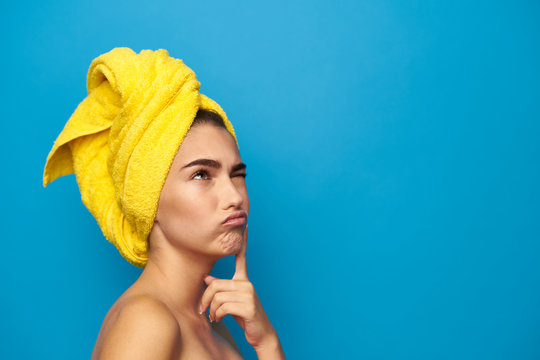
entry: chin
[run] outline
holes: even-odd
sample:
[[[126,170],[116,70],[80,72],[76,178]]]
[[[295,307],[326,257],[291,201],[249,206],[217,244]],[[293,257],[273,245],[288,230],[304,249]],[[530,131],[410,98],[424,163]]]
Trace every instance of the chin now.
[[[236,254],[241,250],[242,247],[243,235],[240,227],[237,229],[231,230],[224,234],[220,240],[220,245],[221,249],[225,252],[225,256],[229,255]]]

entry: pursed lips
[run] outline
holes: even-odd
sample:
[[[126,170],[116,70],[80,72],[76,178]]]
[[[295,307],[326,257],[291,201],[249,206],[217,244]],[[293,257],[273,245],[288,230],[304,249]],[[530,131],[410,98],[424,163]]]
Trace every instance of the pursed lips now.
[[[239,211],[236,211],[226,217],[222,223],[224,224],[228,223],[241,225],[242,224],[246,222],[247,218],[247,212],[243,210]]]

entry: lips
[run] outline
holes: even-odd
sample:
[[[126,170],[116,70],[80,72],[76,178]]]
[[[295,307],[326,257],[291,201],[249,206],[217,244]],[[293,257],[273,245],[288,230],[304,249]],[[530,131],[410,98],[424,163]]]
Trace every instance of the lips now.
[[[227,216],[222,223],[222,224],[241,225],[246,222],[247,218],[247,212],[242,210],[243,211],[236,211]]]

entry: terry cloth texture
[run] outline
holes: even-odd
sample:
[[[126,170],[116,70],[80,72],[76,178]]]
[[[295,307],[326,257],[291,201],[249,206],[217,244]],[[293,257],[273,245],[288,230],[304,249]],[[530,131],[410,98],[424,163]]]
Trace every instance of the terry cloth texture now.
[[[143,268],[148,260],[147,239],[153,225],[161,190],[173,160],[199,109],[212,111],[222,116],[227,129],[238,143],[233,127],[222,108],[215,102],[199,92],[200,85],[194,72],[180,60],[170,57],[166,50],[143,50],[138,54],[129,48],[119,47],[99,56],[92,61],[87,76],[88,95],[78,106],[57,138],[47,158],[43,178],[44,186],[61,176],[74,173],[85,205],[96,219],[104,235],[129,262]]]

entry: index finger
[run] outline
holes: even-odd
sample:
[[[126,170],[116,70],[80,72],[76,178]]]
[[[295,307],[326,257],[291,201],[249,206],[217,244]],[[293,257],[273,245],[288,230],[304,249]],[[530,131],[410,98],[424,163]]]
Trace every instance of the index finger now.
[[[248,225],[246,225],[243,234],[243,239],[242,246],[239,252],[235,258],[235,271],[234,275],[232,279],[241,280],[248,280],[247,269],[246,253],[247,247],[247,241]]]

